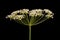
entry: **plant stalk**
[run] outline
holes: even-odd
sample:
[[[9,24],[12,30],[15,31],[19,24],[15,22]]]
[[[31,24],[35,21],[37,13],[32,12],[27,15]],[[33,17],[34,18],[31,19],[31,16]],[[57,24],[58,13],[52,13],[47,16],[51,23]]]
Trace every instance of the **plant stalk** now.
[[[31,26],[29,24],[29,40],[31,40]]]

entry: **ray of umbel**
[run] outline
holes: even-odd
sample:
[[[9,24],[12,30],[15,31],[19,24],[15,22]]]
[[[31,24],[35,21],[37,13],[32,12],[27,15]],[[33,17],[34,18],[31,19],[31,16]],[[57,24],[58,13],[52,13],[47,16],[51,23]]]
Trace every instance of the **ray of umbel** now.
[[[6,16],[6,18],[10,18],[10,20],[13,20],[21,24],[29,26],[29,40],[31,40],[31,26],[33,26],[41,23],[47,20],[48,19],[53,18],[54,13],[48,9],[43,9],[45,10],[39,9],[35,9],[31,10],[27,9],[20,9],[22,10],[18,10],[13,12],[9,15]]]

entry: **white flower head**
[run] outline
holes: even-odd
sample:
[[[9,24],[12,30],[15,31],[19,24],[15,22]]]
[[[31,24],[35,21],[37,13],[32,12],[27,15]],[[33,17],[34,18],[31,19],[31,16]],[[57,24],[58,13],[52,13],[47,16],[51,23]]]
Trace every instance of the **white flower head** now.
[[[50,18],[53,18],[54,13],[48,9],[43,9],[45,10],[39,9],[34,9],[29,11],[29,9],[20,9],[22,10],[18,10],[11,13],[10,15],[6,16],[6,18],[10,18],[10,19],[14,20],[18,21],[16,20],[20,21],[19,24],[21,21],[22,24],[30,26],[39,24],[40,23],[41,23],[46,20]]]
[[[29,10],[29,16],[30,16],[34,17],[36,15],[36,11],[35,10],[31,10],[30,12]]]
[[[44,10],[40,9],[36,9],[35,8],[36,12],[42,12]]]
[[[54,13],[48,9],[44,9],[45,13],[48,13],[44,16],[48,18],[53,18]]]
[[[21,14],[18,15],[19,12],[20,14],[20,10],[18,10],[13,12],[9,15],[5,17],[8,18],[16,20],[16,19],[19,20],[23,19],[24,17],[24,15],[19,15]],[[29,11],[27,9],[23,9],[24,11],[21,12],[27,12],[24,10],[26,10]]]
[[[21,12],[18,10],[13,12],[12,11],[11,15],[16,15]]]
[[[33,17],[37,14],[35,12],[31,12],[32,13],[28,13],[30,14],[28,15]]]
[[[53,12],[48,9],[44,9],[45,13],[49,14],[53,14],[51,13]]]
[[[11,18],[12,20],[14,16],[15,18],[15,15],[10,15],[6,16],[6,18]]]
[[[45,17],[49,18],[53,18],[53,15],[46,15]]]
[[[26,15],[29,11],[29,9],[24,9],[20,10],[20,13],[25,14],[26,12]]]
[[[19,20],[22,20],[24,17],[24,15],[17,15],[12,19],[17,20],[15,19]]]
[[[42,12],[44,10],[38,9],[33,10],[29,11],[29,15],[34,17],[35,16],[39,16],[43,15]]]

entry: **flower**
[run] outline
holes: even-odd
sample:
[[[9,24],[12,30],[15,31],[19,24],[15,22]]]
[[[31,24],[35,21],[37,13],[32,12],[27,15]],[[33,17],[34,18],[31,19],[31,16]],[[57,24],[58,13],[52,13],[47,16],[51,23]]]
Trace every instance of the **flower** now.
[[[48,18],[53,18],[53,14],[54,16],[53,12],[48,9],[44,9],[45,13],[48,13],[44,16]]]
[[[49,18],[53,18],[53,15],[46,15],[45,17]]]
[[[50,18],[53,18],[54,13],[48,9],[44,9],[43,11],[42,9],[34,9],[29,11],[29,9],[21,9],[21,10],[18,10],[11,13],[10,15],[6,16],[6,18],[10,18],[10,19],[17,20],[21,21],[21,23],[23,23],[24,25],[29,25],[29,24],[32,26],[32,25],[35,25],[38,24]],[[45,12],[45,13],[42,12]],[[45,13],[47,13],[45,14]],[[23,20],[22,19],[23,19]]]
[[[15,19],[19,20],[22,20],[24,17],[24,15],[17,15],[12,19],[17,20]]]
[[[40,9],[36,9],[35,8],[36,12],[42,12],[44,10]]]
[[[25,12],[27,14],[29,10],[30,9],[24,9],[20,10],[20,13],[24,14]]]
[[[47,19],[49,19],[49,18],[53,18],[53,15],[54,15],[52,12],[52,11],[50,11],[49,9],[44,9],[43,11],[42,9],[34,9],[34,10],[31,10],[29,11],[29,9],[22,9],[22,10],[18,10],[11,13],[10,15],[6,16],[6,18],[9,18],[16,21],[17,22],[21,24],[23,24],[29,26],[29,40],[31,40],[31,26],[39,24],[47,20]],[[42,12],[45,12],[45,13]],[[18,14],[18,13],[20,13]],[[45,13],[46,13],[46,14]],[[24,18],[24,19],[23,18]],[[22,20],[23,19],[23,20]]]
[[[29,11],[29,15],[34,17],[35,16],[42,16],[43,15],[42,12],[44,10],[40,9],[37,9]]]
[[[36,15],[36,11],[35,10],[31,10],[30,12],[29,10],[29,16],[30,16],[34,17]]]
[[[11,15],[16,15],[21,12],[18,10],[13,12],[12,11]]]
[[[44,9],[45,13],[49,14],[53,14],[51,13],[53,12],[48,9]]]
[[[5,17],[8,18],[16,20],[16,19],[19,20],[23,19],[24,17],[24,15],[14,15],[16,16],[12,15],[9,15]]]
[[[20,20],[25,17],[22,15],[27,14],[28,12],[29,16],[33,17],[36,16],[34,17],[45,15],[45,17],[49,18],[53,18],[53,15],[55,14],[51,13],[53,12],[48,9],[43,9],[45,10],[40,9],[36,9],[28,11],[30,10],[28,9],[21,9],[23,10],[18,10],[11,13],[11,15],[9,15],[5,18],[17,19],[21,19]],[[43,14],[43,11],[48,14],[45,14],[47,15]],[[17,14],[20,13],[19,15]],[[25,16],[26,16],[27,15],[25,15]]]
[[[14,15],[7,15],[6,18],[11,18],[11,19],[16,16]]]

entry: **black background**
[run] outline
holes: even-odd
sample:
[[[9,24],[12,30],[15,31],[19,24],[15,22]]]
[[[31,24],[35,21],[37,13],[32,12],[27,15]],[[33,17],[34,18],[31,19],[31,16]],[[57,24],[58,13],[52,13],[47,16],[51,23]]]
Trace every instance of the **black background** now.
[[[49,9],[54,12],[54,18],[52,19],[50,19],[38,25],[34,26],[32,26],[32,40],[44,40],[42,39],[47,40],[52,39],[50,40],[54,39],[52,40],[57,39],[58,40],[60,37],[59,33],[60,35],[59,31],[60,33],[60,27],[59,29],[60,25],[59,26],[60,22],[59,20],[60,18],[60,9],[59,11],[60,7],[60,3],[59,5],[60,1],[58,0],[19,0],[21,1],[15,0],[10,1],[12,0],[1,0],[3,1],[0,0],[0,40],[4,40],[2,39],[7,40],[28,40],[28,33],[29,29],[28,26],[23,25],[19,24],[14,21],[10,21],[10,20],[5,18],[6,16],[7,15],[16,10],[23,9],[23,8],[27,8],[31,10],[32,9],[40,9],[38,8],[45,9]]]

